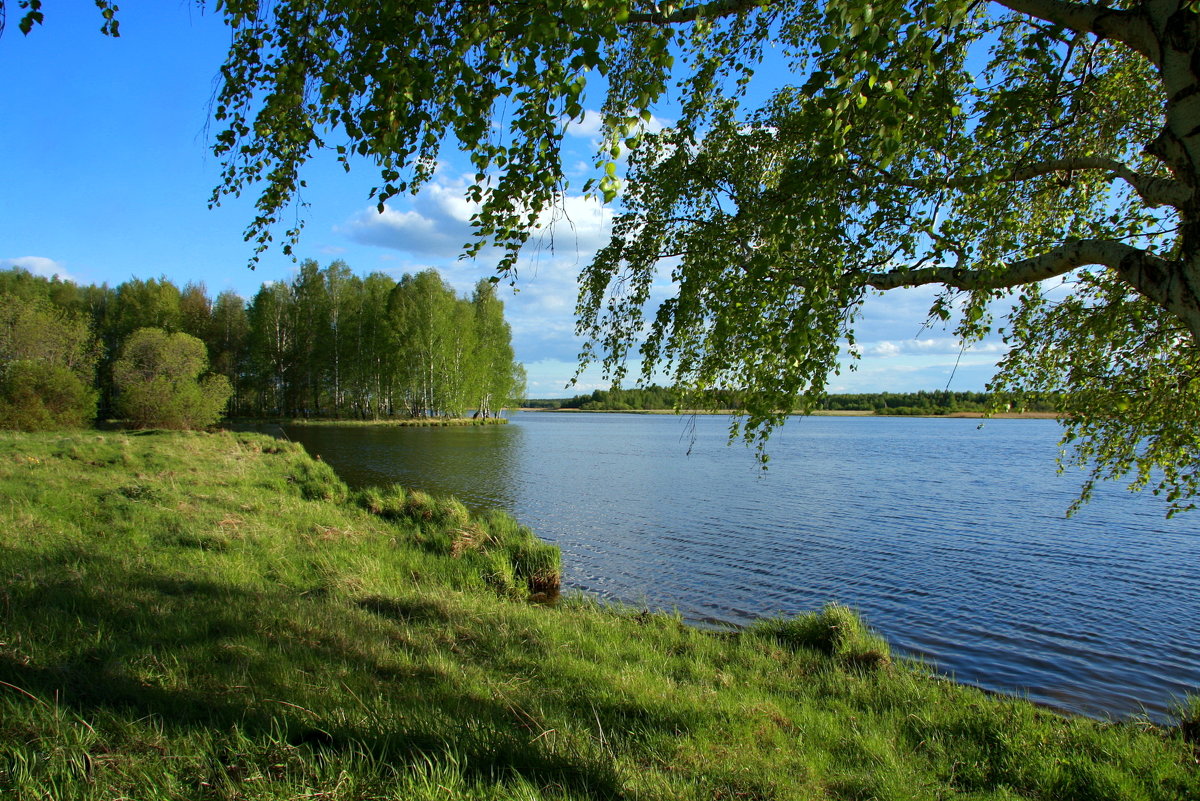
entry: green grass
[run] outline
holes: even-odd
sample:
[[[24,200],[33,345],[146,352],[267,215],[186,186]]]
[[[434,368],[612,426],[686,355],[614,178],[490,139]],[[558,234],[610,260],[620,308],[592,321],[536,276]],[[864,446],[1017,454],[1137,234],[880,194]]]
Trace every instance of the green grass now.
[[[558,551],[503,514],[472,516],[461,504],[395,488],[355,494],[296,446],[252,434],[0,434],[0,799],[780,799],[1176,799],[1200,797],[1197,751],[1182,729],[1072,718],[954,684],[890,656],[884,642],[841,606],[731,632],[701,632],[670,616],[643,614],[569,596],[555,605],[533,604],[558,580]]]

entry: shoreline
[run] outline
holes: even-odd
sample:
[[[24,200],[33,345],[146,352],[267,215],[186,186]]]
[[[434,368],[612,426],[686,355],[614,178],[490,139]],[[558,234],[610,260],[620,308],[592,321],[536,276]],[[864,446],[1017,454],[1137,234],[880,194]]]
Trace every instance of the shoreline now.
[[[959,419],[1043,419],[1058,420],[1061,414],[1055,412],[1005,412],[990,414],[985,412],[963,411],[923,414],[880,414],[872,410],[817,410],[807,414],[797,412],[789,413],[789,417],[869,417],[892,418]],[[682,416],[733,416],[739,413],[735,410],[679,410],[665,409],[643,410],[625,410],[527,407],[520,407],[515,411],[534,413],[595,414],[677,415]]]

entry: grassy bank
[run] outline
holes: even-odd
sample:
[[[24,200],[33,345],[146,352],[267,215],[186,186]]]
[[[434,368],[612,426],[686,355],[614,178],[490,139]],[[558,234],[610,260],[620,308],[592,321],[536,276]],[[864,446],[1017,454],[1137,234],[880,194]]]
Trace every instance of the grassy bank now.
[[[633,798],[662,799],[1163,798],[1200,797],[1197,753],[1180,730],[1061,717],[1023,702],[988,696],[891,660],[885,644],[841,608],[725,634],[693,630],[672,617],[609,609],[576,597],[551,606],[527,602],[553,588],[558,555],[504,515],[473,517],[458,504],[396,490],[350,494],[326,467],[290,444],[246,434],[90,434],[0,436],[0,797],[19,799],[438,799]]]

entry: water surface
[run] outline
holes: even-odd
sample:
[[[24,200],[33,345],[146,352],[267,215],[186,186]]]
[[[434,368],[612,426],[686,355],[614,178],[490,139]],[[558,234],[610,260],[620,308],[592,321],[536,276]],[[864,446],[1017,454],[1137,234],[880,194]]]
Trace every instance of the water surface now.
[[[959,680],[1092,715],[1166,717],[1182,693],[1200,691],[1200,515],[1165,520],[1161,501],[1106,485],[1076,518],[1063,518],[1080,485],[1080,476],[1056,476],[1054,461],[1059,429],[1054,421],[953,419],[824,417],[791,420],[770,442],[770,470],[763,473],[744,446],[726,447],[727,417],[522,413],[506,426],[452,428],[290,427],[287,433],[326,460],[352,485],[396,483],[460,497],[471,506],[504,508],[563,549],[566,586],[612,599],[678,611],[693,622],[742,624],[760,616],[796,613],[836,600],[855,607],[901,651],[925,656]]]

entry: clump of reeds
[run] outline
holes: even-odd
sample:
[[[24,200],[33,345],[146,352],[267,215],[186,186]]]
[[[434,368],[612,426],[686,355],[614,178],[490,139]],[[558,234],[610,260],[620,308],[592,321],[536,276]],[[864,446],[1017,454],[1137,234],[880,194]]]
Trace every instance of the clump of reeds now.
[[[787,618],[783,617],[759,620],[748,629],[750,633],[771,638],[790,649],[805,648],[833,657],[847,667],[874,669],[891,665],[890,649],[885,639],[868,628],[852,609],[838,604],[829,604],[820,610]]]

